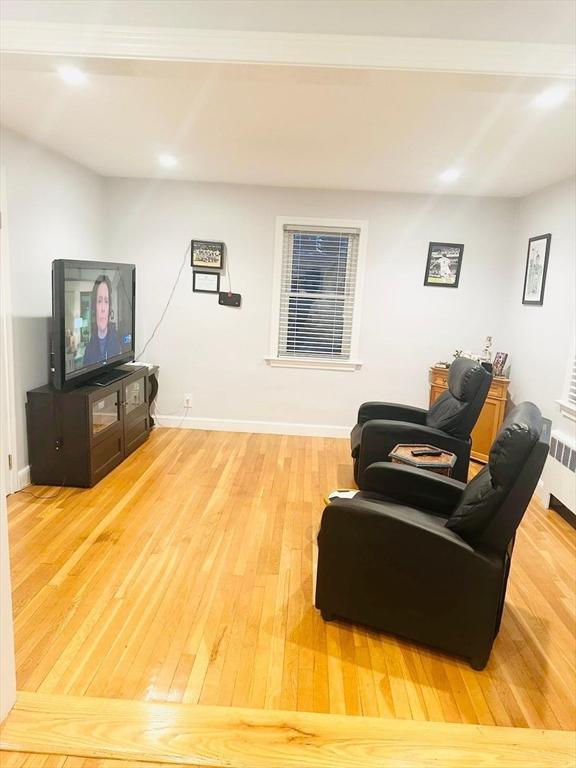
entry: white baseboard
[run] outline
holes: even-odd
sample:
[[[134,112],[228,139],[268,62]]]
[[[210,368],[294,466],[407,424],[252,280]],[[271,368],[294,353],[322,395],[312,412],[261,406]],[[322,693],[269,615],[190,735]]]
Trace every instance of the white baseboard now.
[[[550,492],[546,487],[542,479],[539,479],[537,486],[535,490],[535,494],[541,502],[545,508],[548,508],[550,503]]]
[[[18,471],[17,477],[18,481],[18,489],[19,491],[31,483],[30,477],[30,467],[29,465]]]
[[[157,426],[162,427],[218,431],[307,436],[328,437],[349,437],[351,427],[346,426],[307,424],[276,422],[212,419],[189,417],[160,416],[155,413],[154,418]]]
[[[552,495],[568,508],[571,512],[576,514],[576,477],[573,471],[561,463],[551,455],[549,455],[544,468],[541,480],[547,495],[546,500],[549,505],[549,496]]]

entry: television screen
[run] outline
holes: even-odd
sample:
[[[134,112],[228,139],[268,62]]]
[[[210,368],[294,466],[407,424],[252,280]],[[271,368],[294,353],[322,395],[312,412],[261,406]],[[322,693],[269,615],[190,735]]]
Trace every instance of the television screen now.
[[[53,262],[53,284],[55,375],[56,387],[86,379],[91,372],[132,360],[134,356],[134,281],[135,269],[133,265],[63,260]]]

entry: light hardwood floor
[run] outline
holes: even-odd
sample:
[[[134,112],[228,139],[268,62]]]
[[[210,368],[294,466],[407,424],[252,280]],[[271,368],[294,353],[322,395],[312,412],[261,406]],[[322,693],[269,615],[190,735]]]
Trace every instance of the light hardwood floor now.
[[[134,701],[21,692],[7,720],[0,728],[0,745],[6,749],[25,749],[29,752],[106,759],[158,761],[167,765],[185,765],[193,768],[389,768],[475,768],[481,754],[482,768],[573,768],[576,756],[574,732],[457,724],[272,710]],[[12,768],[22,768],[17,761]]]
[[[157,429],[143,447],[92,490],[64,489],[52,500],[42,500],[20,493],[8,499],[16,640],[17,686],[20,691],[331,713],[565,730],[575,728],[574,694],[576,687],[574,630],[576,533],[561,519],[534,500],[519,530],[502,627],[487,669],[476,673],[463,661],[390,636],[339,623],[325,624],[313,606],[315,540],[326,490],[353,484],[347,440]],[[34,488],[34,493],[53,495],[56,489]]]
[[[166,763],[153,763],[146,761],[128,761],[111,759],[88,758],[81,756],[70,756],[13,752],[1,752],[0,757],[0,768],[166,768]]]

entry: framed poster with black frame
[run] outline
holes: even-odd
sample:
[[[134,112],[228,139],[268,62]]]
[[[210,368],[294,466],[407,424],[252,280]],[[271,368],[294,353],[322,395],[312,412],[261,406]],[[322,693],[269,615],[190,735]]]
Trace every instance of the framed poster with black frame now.
[[[196,292],[218,294],[220,289],[220,274],[216,272],[208,272],[197,270],[193,270],[193,291]]]
[[[543,305],[544,294],[551,238],[551,233],[534,237],[529,239],[525,273],[522,303],[526,305]]]
[[[429,247],[425,273],[424,286],[452,287],[458,288],[464,247],[464,244],[430,242]]]
[[[193,268],[222,270],[224,265],[224,243],[211,241],[191,240],[191,265]]]

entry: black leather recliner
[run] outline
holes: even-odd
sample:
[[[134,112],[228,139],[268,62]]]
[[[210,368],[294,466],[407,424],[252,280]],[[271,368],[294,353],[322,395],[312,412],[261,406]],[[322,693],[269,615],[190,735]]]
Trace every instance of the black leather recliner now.
[[[482,409],[492,381],[492,376],[478,362],[459,356],[453,361],[448,374],[448,390],[435,400],[428,410],[405,405],[381,402],[367,402],[359,407],[358,422],[351,432],[351,446],[354,463],[354,476],[359,488],[364,489],[364,472],[369,465],[377,461],[388,461],[388,455],[398,443],[415,443],[430,444],[456,454],[457,459],[451,476],[464,482],[467,478],[471,446],[470,435]]]
[[[319,553],[315,604],[326,620],[338,617],[402,636],[468,658],[475,669],[484,669],[500,626],[515,533],[535,489],[548,453],[551,426],[533,403],[522,403],[508,415],[492,447],[488,463],[467,486],[446,476],[388,463],[376,463],[365,470],[367,491],[358,493],[353,499],[332,501],[324,510],[318,539]]]

